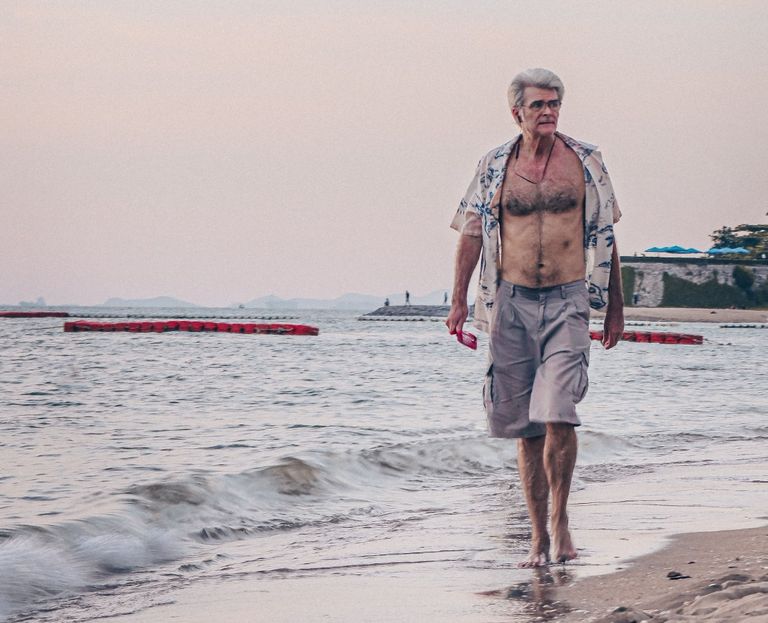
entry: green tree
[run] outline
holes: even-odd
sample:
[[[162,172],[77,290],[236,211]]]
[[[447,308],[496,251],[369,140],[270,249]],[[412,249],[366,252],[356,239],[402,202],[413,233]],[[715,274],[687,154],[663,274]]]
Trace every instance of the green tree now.
[[[733,275],[734,284],[742,290],[746,292],[750,291],[755,281],[755,276],[753,272],[739,265],[734,267],[732,275]]]
[[[694,307],[709,308],[746,307],[749,301],[744,292],[734,286],[717,282],[717,276],[713,274],[712,278],[704,283],[698,284],[665,272],[662,277],[664,288],[660,307]]]
[[[636,277],[635,272],[636,272],[634,267],[626,266],[621,266],[624,306],[634,306],[634,292]]]
[[[713,242],[713,247],[718,248],[735,247],[739,246],[739,241],[732,227],[724,226],[723,227],[714,231],[710,236]]]
[[[748,250],[750,254],[741,256],[746,259],[750,259],[761,258],[764,253],[768,258],[768,224],[743,224],[733,227],[725,226],[714,231],[710,236],[713,242],[714,248],[742,247]]]

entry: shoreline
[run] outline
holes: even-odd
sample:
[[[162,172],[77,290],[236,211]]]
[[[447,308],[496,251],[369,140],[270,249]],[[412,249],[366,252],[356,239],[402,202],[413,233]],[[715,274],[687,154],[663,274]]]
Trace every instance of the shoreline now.
[[[661,322],[763,324],[768,323],[768,310],[748,309],[674,308],[660,307],[624,307],[625,320],[630,321]],[[362,315],[360,319],[389,318],[438,318],[442,319],[447,316],[450,307],[439,305],[411,305],[409,306],[392,306],[382,307]],[[601,319],[605,313],[592,310],[591,315],[592,319]],[[472,317],[470,312],[470,323]]]
[[[673,536],[662,549],[629,561],[626,568],[606,575],[591,576],[555,589],[549,600],[567,607],[569,612],[557,620],[561,623],[625,623],[646,621],[662,623],[668,621],[718,621],[722,623],[748,621],[765,623],[768,619],[768,525],[756,528],[710,532],[683,533]]]
[[[233,581],[213,582],[196,590],[166,595],[160,603],[148,604],[102,617],[105,623],[154,623],[171,620],[199,623],[215,620],[225,623],[265,619],[279,623],[304,619],[313,612],[317,619],[345,622],[398,623],[405,621],[439,620],[451,623],[477,623],[539,621],[558,623],[684,623],[704,621],[723,623],[768,623],[768,524],[757,528],[683,533],[668,537],[661,548],[623,563],[619,570],[600,575],[579,576],[580,563],[529,570],[530,578],[505,588],[484,590],[464,576],[434,576],[440,569],[426,564],[424,569],[376,574],[329,574],[268,580],[247,577]],[[669,573],[679,574],[678,579],[670,579]]]
[[[768,322],[768,310],[738,309],[681,308],[644,307],[624,307],[625,320],[634,321],[661,322],[725,323],[763,324]],[[592,318],[602,318],[604,313],[592,311]]]

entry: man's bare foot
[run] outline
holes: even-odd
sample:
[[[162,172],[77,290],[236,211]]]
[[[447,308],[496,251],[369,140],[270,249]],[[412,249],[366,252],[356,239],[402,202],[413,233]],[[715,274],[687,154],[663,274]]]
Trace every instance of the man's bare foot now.
[[[550,562],[550,558],[548,552],[540,552],[532,551],[526,559],[518,564],[518,568],[539,568],[548,566]]]
[[[567,526],[557,530],[553,529],[553,537],[555,545],[555,561],[558,563],[564,563],[570,560],[577,558],[578,554],[576,549],[573,544],[569,530],[568,530]]]
[[[534,538],[529,556],[523,561],[518,564],[518,568],[535,568],[547,566],[550,562],[550,540],[547,534],[543,538],[539,539]]]

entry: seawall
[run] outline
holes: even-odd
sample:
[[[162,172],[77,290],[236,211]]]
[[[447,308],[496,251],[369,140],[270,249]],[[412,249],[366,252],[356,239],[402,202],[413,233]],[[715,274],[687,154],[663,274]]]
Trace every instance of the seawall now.
[[[622,256],[621,261],[625,287],[625,304],[645,307],[657,307],[663,304],[676,306],[687,305],[686,296],[690,297],[690,306],[697,307],[727,308],[732,305],[740,306],[738,297],[743,295],[743,290],[734,282],[734,270],[740,266],[739,270],[747,271],[754,276],[753,291],[768,287],[768,262],[762,261],[709,259],[705,258],[659,258],[628,256]],[[702,296],[707,296],[703,289],[707,289],[712,304],[697,299],[697,288],[692,288],[684,294],[680,291],[686,286],[675,280],[676,278],[701,287]]]

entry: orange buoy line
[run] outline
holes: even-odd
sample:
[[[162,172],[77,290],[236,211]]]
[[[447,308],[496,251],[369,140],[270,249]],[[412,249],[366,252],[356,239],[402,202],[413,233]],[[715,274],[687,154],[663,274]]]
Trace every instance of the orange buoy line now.
[[[71,315],[67,312],[45,311],[0,311],[0,317],[15,318],[36,318],[59,317],[68,317]]]
[[[182,331],[195,332],[219,332],[253,334],[306,335],[319,335],[319,329],[308,325],[290,324],[265,324],[212,322],[181,320],[171,320],[167,321],[119,322],[112,323],[85,321],[72,321],[64,323],[64,332],[137,332],[141,333],[152,332]]]
[[[664,332],[627,331],[622,334],[621,340],[626,341],[645,343],[675,344],[694,345],[699,345],[703,344],[703,336],[699,335]],[[590,331],[590,339],[599,341],[603,339],[603,331]]]

